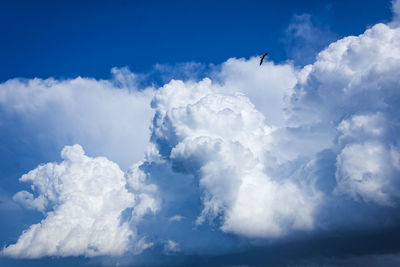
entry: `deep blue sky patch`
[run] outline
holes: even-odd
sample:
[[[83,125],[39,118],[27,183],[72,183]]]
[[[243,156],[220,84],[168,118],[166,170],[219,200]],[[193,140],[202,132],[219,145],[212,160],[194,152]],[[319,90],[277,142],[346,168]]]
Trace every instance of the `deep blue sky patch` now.
[[[361,2],[352,0],[348,1],[208,1],[36,1],[18,1],[1,1],[0,6],[0,32],[1,36],[0,51],[0,80],[4,81],[15,77],[31,78],[35,77],[46,78],[51,77],[70,78],[78,76],[101,78],[108,78],[111,67],[129,66],[133,72],[148,72],[156,64],[173,64],[179,62],[221,63],[231,57],[249,57],[269,51],[271,59],[278,62],[288,60],[283,39],[288,38],[284,33],[294,15],[311,14],[314,26],[334,32],[337,38],[362,33],[367,26],[390,20],[390,1],[370,0]]]

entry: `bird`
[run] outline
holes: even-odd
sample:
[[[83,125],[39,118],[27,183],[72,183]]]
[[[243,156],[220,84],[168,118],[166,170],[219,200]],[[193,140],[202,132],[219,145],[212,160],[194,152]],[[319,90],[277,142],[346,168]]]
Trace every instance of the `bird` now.
[[[263,56],[259,57],[261,58],[259,66],[260,65],[261,66],[266,55],[267,57],[268,53],[267,51]]]

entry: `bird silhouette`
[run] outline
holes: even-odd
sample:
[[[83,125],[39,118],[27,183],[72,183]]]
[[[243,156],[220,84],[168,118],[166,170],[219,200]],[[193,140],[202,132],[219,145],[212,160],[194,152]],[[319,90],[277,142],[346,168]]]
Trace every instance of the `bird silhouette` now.
[[[267,57],[268,53],[267,51],[263,56],[259,57],[261,58],[259,66],[260,65],[261,66],[266,55]]]

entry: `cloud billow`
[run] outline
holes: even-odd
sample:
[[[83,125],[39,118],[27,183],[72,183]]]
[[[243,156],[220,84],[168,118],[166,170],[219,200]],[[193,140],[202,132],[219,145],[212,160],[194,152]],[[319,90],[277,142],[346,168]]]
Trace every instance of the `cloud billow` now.
[[[338,185],[336,192],[345,194],[362,201],[392,206],[399,201],[399,185],[397,181],[399,176],[399,146],[397,134],[399,128],[398,105],[394,103],[399,97],[400,82],[395,77],[399,77],[400,53],[399,47],[400,37],[400,32],[398,28],[392,28],[383,24],[378,24],[357,37],[347,37],[332,44],[325,50],[319,54],[317,61],[312,65],[305,67],[303,71],[308,72],[304,81],[298,83],[292,96],[290,119],[298,128],[313,127],[323,132],[327,129],[331,133],[326,136],[325,148],[334,150],[337,154],[336,171],[336,178]]]
[[[279,236],[291,228],[300,229],[310,229],[313,223],[312,214],[314,206],[311,201],[313,197],[305,193],[293,181],[273,181],[264,171],[264,152],[268,147],[270,133],[273,129],[264,124],[264,116],[256,110],[247,97],[240,94],[230,95],[216,94],[210,89],[212,85],[210,80],[206,79],[193,86],[181,84],[174,81],[160,89],[151,103],[156,110],[156,119],[153,126],[153,141],[158,144],[161,155],[169,160],[176,171],[193,174],[197,179],[202,192],[203,210],[195,223],[199,224],[207,220],[211,221],[219,217],[222,221],[221,230],[252,237],[262,237]]]
[[[144,204],[135,200],[135,195],[127,190],[124,174],[116,164],[104,158],[91,158],[85,155],[81,145],[65,146],[61,154],[63,160],[60,164],[54,163],[48,163],[40,166],[21,177],[20,181],[32,183],[32,189],[39,195],[35,199],[32,194],[25,191],[18,192],[14,197],[14,199],[29,207],[36,208],[45,213],[46,217],[40,223],[32,225],[20,236],[16,244],[11,245],[3,249],[2,254],[14,257],[35,258],[54,255],[63,256],[74,256],[119,255],[127,251],[130,242],[137,238],[128,220],[121,223],[121,214],[124,210],[137,207]],[[144,249],[147,244],[143,243]],[[41,204],[37,204],[39,199]]]

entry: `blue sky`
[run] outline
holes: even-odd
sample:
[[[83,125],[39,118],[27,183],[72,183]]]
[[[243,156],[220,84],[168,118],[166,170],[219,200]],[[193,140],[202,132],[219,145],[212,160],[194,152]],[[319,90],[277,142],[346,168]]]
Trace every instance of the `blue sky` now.
[[[205,266],[245,265],[250,266],[398,266],[400,262],[399,232],[400,174],[399,106],[400,34],[400,1],[139,1],[2,1],[0,7],[0,215],[1,266],[9,266],[115,266]],[[260,67],[259,55],[270,52]]]
[[[293,44],[286,48],[284,40],[293,37],[284,35],[294,15],[309,14],[315,26],[331,33],[330,38],[321,43],[319,49],[334,39],[350,35],[357,35],[363,32],[365,28],[379,22],[389,21],[391,17],[390,1],[376,1],[367,1],[323,1],[168,1],[99,1],[2,1],[0,14],[2,39],[0,57],[2,64],[0,80],[4,81],[11,78],[20,77],[29,78],[38,77],[42,78],[55,77],[67,78],[79,76],[99,78],[108,78],[111,67],[129,66],[133,72],[148,72],[157,64],[172,64],[182,62],[195,62],[219,64],[231,57],[249,57],[270,51],[270,58],[277,62],[288,60],[288,50],[293,50]]]

